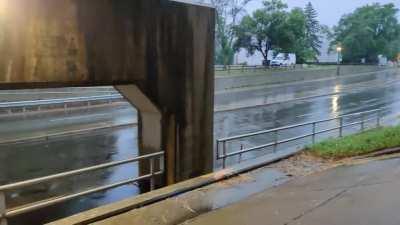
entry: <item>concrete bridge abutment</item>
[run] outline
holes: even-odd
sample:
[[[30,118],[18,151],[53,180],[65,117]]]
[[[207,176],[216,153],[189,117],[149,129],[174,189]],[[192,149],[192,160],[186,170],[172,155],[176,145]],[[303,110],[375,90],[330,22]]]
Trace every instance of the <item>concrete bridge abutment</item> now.
[[[162,150],[166,151],[166,177],[161,181],[171,184],[213,171],[213,130],[214,74],[213,65],[214,55],[215,9],[202,5],[191,4],[184,1],[156,0],[122,0],[112,1],[100,0],[96,1],[78,0],[0,0],[1,37],[0,42],[0,89],[45,88],[55,87],[112,85],[116,87],[129,101],[138,108],[140,115],[139,136],[140,150],[142,154]],[[146,165],[142,165],[141,173],[147,170]]]

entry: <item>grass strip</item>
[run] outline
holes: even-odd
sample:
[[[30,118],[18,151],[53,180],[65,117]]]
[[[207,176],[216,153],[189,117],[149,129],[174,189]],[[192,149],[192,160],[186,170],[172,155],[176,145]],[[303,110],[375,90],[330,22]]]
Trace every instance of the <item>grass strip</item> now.
[[[382,150],[388,148],[392,148],[400,146],[400,126],[391,127],[379,128],[371,130],[361,133],[347,136],[342,138],[332,139],[327,140],[306,148],[306,150],[319,157],[327,159],[339,159],[367,154],[375,151]]]

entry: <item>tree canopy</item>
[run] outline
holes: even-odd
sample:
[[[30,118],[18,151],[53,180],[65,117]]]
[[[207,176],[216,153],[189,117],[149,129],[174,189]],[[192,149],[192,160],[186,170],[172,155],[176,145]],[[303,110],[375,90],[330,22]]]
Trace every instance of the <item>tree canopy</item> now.
[[[330,45],[340,45],[343,50],[343,60],[346,62],[360,62],[364,57],[367,62],[373,63],[376,62],[379,54],[386,56],[390,59],[395,59],[397,54],[400,52],[400,25],[397,16],[398,10],[394,4],[387,4],[383,5],[376,3],[377,4],[368,5],[358,8],[352,13],[342,17],[338,25],[334,29],[334,40]]]
[[[315,58],[316,58],[316,55],[321,55],[320,50],[322,42],[320,39],[321,39],[320,33],[322,32],[323,27],[322,27],[317,19],[318,15],[317,11],[312,6],[311,2],[309,2],[306,6],[304,11],[306,18],[306,42],[307,46],[311,52],[311,56]]]
[[[216,39],[215,64],[224,65],[232,64],[235,52],[233,46],[235,37],[233,32],[233,28],[237,25],[240,18],[245,11],[244,8],[251,0],[210,0],[210,2],[216,9]]]
[[[263,2],[263,8],[254,11],[252,15],[248,15],[243,18],[239,25],[234,27],[234,32],[236,36],[234,47],[236,51],[242,48],[246,49],[251,56],[256,52],[261,53],[266,61],[269,50],[274,50],[278,52],[295,53],[299,62],[304,62],[310,58],[314,58],[320,45],[318,33],[320,30],[318,21],[315,19],[316,13],[311,7],[307,13],[302,8],[295,8],[289,11],[287,5],[280,0],[269,0]]]

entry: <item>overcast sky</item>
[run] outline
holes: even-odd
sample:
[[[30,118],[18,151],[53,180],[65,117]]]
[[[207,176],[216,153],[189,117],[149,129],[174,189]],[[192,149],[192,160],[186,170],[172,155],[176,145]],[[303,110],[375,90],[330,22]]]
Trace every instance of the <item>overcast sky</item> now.
[[[373,3],[377,2],[383,4],[392,3],[396,4],[397,8],[400,8],[400,0],[282,0],[289,5],[290,8],[297,7],[303,7],[309,2],[311,2],[316,10],[318,11],[319,15],[320,22],[325,25],[331,26],[336,25],[343,14],[349,13],[353,11],[357,8],[364,5]],[[262,0],[253,0],[248,6],[248,12],[251,12],[256,9],[262,6]]]

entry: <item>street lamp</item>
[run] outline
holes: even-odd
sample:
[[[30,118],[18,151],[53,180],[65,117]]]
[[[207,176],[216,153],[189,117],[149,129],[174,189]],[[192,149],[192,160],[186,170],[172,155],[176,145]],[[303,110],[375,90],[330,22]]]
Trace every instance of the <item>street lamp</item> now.
[[[338,46],[336,50],[337,50],[337,64],[340,64],[341,53],[342,51],[342,47]]]
[[[337,46],[336,51],[337,49],[337,76],[341,75],[340,74],[340,64],[341,54],[342,50],[343,50],[341,46]]]

